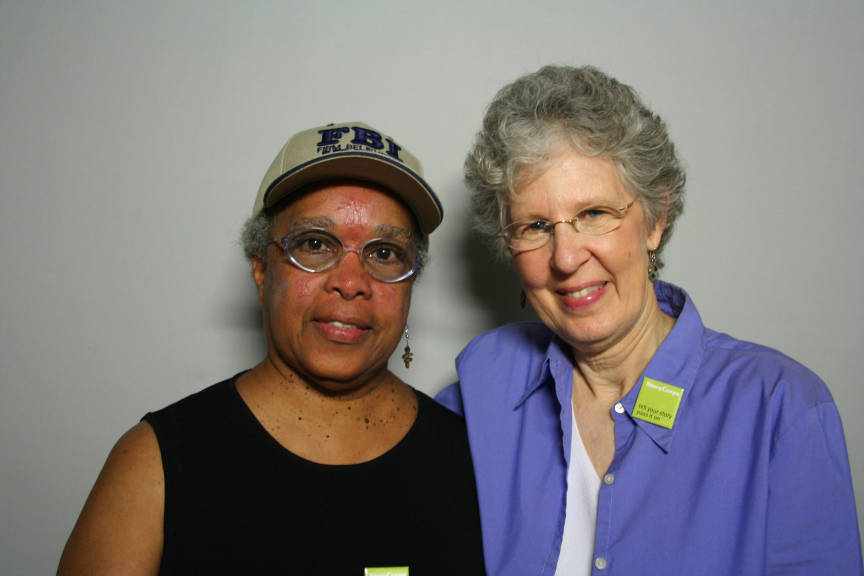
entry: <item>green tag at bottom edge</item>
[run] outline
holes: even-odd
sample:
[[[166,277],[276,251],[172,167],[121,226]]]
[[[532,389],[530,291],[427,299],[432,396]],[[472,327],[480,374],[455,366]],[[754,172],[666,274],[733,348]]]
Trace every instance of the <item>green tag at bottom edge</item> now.
[[[409,576],[409,566],[400,566],[398,567],[368,567],[364,569],[364,576]]]

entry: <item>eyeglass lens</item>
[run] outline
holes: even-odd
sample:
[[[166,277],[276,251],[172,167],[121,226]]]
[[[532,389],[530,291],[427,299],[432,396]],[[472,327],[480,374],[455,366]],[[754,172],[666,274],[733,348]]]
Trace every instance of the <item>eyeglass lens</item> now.
[[[303,229],[290,234],[279,241],[289,258],[300,268],[310,272],[322,272],[338,264],[341,260],[345,252],[354,252],[359,255],[364,269],[375,279],[386,282],[396,282],[409,276],[414,272],[415,258],[413,247],[401,243],[396,240],[383,238],[370,240],[358,250],[346,250],[338,237],[324,230],[318,229]]]
[[[546,244],[554,234],[555,227],[559,224],[569,224],[578,232],[589,235],[600,235],[608,233],[618,228],[626,211],[632,204],[632,202],[623,208],[599,207],[593,207],[580,211],[573,219],[554,222],[542,220],[529,220],[514,222],[505,228],[502,235],[510,246],[517,249],[536,248]]]

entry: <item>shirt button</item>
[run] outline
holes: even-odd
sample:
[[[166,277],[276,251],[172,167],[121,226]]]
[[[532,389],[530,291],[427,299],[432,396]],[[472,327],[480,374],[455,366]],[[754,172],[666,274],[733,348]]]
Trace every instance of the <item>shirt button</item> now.
[[[611,473],[607,473],[609,474],[604,475],[603,480],[604,484],[609,485],[613,484],[615,480],[615,475]]]
[[[606,568],[607,564],[606,559],[602,557],[597,557],[594,563],[595,567],[599,570],[603,570]]]
[[[614,409],[616,413],[621,414],[625,412],[623,405],[619,402],[614,405]]]

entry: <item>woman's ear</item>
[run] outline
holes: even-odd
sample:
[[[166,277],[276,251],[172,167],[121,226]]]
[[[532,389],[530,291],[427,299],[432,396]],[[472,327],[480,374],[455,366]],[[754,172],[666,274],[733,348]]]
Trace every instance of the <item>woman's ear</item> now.
[[[669,196],[667,195],[664,199],[662,215],[658,216],[654,224],[653,228],[648,231],[647,244],[647,248],[652,251],[657,249],[661,241],[666,228],[667,220],[666,216],[667,212],[666,207],[669,201]]]
[[[259,306],[263,306],[264,288],[265,281],[267,270],[267,266],[265,260],[258,255],[255,255],[252,260],[252,275],[258,291],[259,302]]]

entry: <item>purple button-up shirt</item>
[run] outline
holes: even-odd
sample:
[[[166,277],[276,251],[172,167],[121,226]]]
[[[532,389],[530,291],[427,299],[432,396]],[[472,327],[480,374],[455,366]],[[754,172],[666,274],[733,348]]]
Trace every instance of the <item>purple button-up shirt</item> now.
[[[776,351],[708,330],[684,290],[658,281],[654,287],[662,310],[678,320],[632,389],[611,412],[615,428],[615,457],[600,487],[592,573],[597,576],[673,575],[862,575],[861,549],[848,459],[839,413],[825,385],[808,369]],[[518,323],[480,335],[465,348],[456,362],[460,381],[442,391],[437,400],[466,416],[478,487],[487,570],[491,576],[553,575],[561,547],[566,503],[566,480],[571,438],[573,364],[569,348],[540,323]],[[683,395],[671,430],[632,416],[645,377],[683,389]]]

